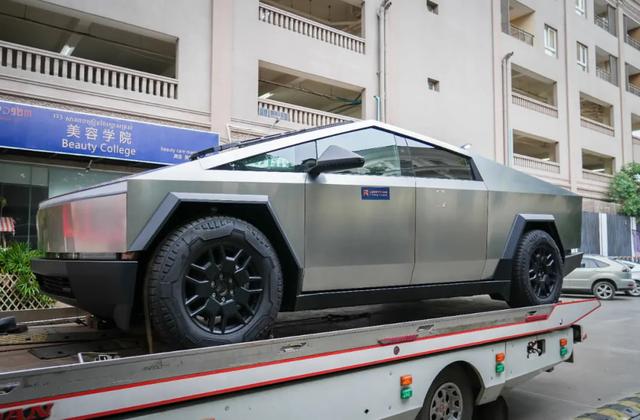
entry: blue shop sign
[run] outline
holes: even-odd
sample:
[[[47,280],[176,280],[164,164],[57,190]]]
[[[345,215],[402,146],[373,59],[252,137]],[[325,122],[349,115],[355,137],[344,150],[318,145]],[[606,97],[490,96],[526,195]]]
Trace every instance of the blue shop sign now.
[[[0,101],[0,147],[94,157],[163,164],[173,164],[186,161],[192,153],[210,147],[218,145],[218,134],[210,132],[108,117],[9,102]]]

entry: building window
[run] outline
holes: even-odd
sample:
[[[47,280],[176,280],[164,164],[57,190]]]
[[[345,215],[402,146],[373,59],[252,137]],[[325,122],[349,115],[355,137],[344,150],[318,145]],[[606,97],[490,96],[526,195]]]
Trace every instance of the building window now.
[[[557,56],[557,30],[545,24],[544,36],[545,52],[549,55],[553,56]]]
[[[586,0],[575,0],[575,8],[576,12],[578,15],[586,17]]]
[[[583,44],[579,42],[577,42],[577,64],[579,69],[585,72],[588,72],[588,47]]]
[[[437,93],[440,89],[440,82],[437,80],[430,78],[428,78],[428,86],[429,90],[436,91]]]
[[[428,11],[437,15],[439,11],[438,8],[438,4],[432,1],[428,0],[426,2]]]

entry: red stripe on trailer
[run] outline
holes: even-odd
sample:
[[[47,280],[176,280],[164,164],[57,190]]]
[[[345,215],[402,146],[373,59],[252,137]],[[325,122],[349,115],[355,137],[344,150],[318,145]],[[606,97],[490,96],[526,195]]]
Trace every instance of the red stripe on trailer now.
[[[203,393],[195,394],[112,410],[83,415],[75,418],[82,419],[116,414],[208,397],[302,379],[398,361],[482,345],[565,329],[570,327],[600,307],[600,302],[595,299],[585,299],[577,301],[559,303],[556,305],[567,305],[592,301],[596,301],[598,305],[571,323],[524,333],[483,340],[437,349],[405,355],[399,355],[366,363],[356,364],[291,376],[278,378],[267,381],[253,383],[235,387],[225,388]],[[51,397],[47,397],[0,405],[0,409],[30,405],[45,402],[53,402],[70,398],[126,389],[136,388],[148,385],[175,381],[235,371],[246,370],[259,367],[348,353],[381,347],[383,345],[380,344],[317,354],[240,366],[210,371],[144,381],[128,384],[82,391]],[[486,327],[419,338],[411,341],[421,341],[512,326],[528,324],[524,321]],[[549,315],[553,313],[555,305]]]

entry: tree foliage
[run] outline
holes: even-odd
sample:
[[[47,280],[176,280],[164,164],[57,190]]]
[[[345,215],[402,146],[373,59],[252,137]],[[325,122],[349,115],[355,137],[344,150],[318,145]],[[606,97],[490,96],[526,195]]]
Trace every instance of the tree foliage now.
[[[640,217],[640,164],[636,163],[630,163],[621,169],[615,176],[610,185],[610,198],[621,205],[621,212],[627,216]]]

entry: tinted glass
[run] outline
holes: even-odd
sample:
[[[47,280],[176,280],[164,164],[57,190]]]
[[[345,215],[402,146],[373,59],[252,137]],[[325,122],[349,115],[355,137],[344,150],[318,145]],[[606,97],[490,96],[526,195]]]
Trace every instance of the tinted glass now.
[[[609,267],[610,265],[604,262],[596,260],[594,260],[594,264],[599,268]]]
[[[394,135],[385,131],[374,129],[365,129],[357,131],[341,134],[316,141],[317,145],[318,156],[321,157],[323,152],[331,145],[335,145],[351,151],[357,153],[365,159],[364,167],[335,172],[342,174],[374,175],[385,176],[397,176],[401,175],[399,157]]]
[[[593,260],[589,258],[585,258],[583,257],[581,265],[581,267],[586,268],[595,268],[597,267]]]
[[[315,142],[310,142],[258,155],[243,159],[220,166],[215,169],[233,170],[256,171],[285,172],[305,172],[315,165],[316,157]]]
[[[403,164],[402,166],[404,175],[426,178],[469,180],[474,179],[469,158],[461,155],[420,142],[410,139],[399,141],[400,154]]]

